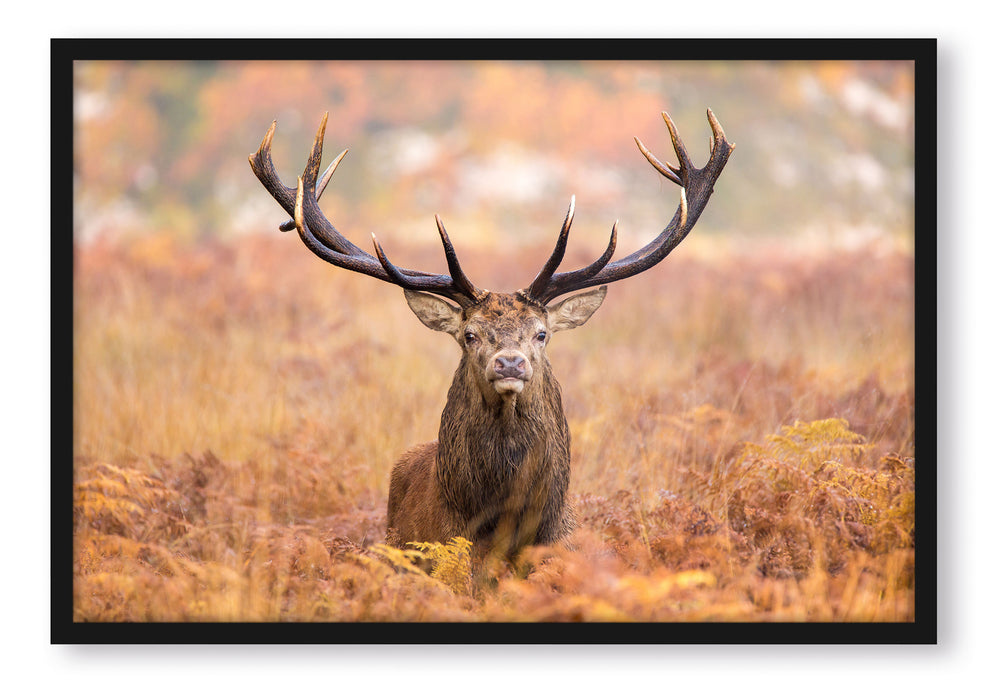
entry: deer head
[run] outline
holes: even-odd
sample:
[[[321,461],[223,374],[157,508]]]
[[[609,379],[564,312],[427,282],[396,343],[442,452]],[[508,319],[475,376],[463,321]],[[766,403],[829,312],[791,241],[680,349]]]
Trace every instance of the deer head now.
[[[512,400],[526,392],[533,383],[539,385],[550,366],[544,352],[553,334],[581,325],[598,309],[605,297],[606,287],[600,288],[574,296],[548,307],[536,302],[520,291],[513,294],[484,293],[477,302],[464,308],[456,307],[433,295],[409,290],[405,292],[407,303],[423,324],[432,329],[450,334],[461,347],[468,375],[489,404],[496,403],[499,399]]]
[[[436,220],[450,275],[426,273],[397,267],[391,263],[372,232],[374,257],[342,236],[322,213],[317,202],[347,150],[337,156],[317,183],[328,113],[324,114],[306,166],[294,189],[282,184],[272,164],[270,150],[276,123],[271,124],[257,152],[248,158],[254,173],[274,198],[293,218],[279,226],[283,230],[296,229],[304,244],[319,257],[336,266],[368,275],[404,288],[409,305],[426,327],[451,334],[498,394],[520,393],[542,362],[542,349],[553,333],[584,324],[606,296],[604,285],[645,271],[663,260],[691,230],[713,192],[714,184],[733,149],[710,109],[707,116],[713,133],[710,160],[702,170],[694,167],[672,120],[663,112],[678,161],[678,167],[660,161],[636,138],[639,149],[659,173],[681,187],[680,205],[667,227],[649,244],[618,261],[611,261],[617,242],[617,222],[613,226],[607,248],[597,261],[578,271],[556,272],[565,251],[574,209],[573,196],[553,252],[531,286],[510,296],[478,289],[465,275],[439,215]],[[547,307],[548,302],[566,293],[592,287],[601,288]],[[455,301],[457,308],[431,295],[436,295]]]

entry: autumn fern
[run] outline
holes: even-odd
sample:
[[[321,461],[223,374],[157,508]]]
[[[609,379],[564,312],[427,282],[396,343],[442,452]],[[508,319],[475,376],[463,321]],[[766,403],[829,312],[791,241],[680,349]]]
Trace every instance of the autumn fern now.
[[[471,574],[470,550],[472,545],[471,541],[459,536],[452,539],[445,545],[435,542],[410,542],[434,563],[430,575],[448,586],[458,594],[467,594],[470,590]]]
[[[781,427],[781,433],[767,437],[768,444],[763,446],[751,445],[748,451],[751,456],[772,458],[796,466],[807,471],[814,471],[827,461],[837,461],[841,463],[859,460],[870,446],[864,437],[850,430],[848,421],[840,418],[831,418],[805,423],[797,420],[794,425]]]
[[[446,544],[435,542],[408,542],[414,549],[402,549],[383,544],[376,544],[369,550],[385,560],[396,569],[422,576],[427,576],[445,585],[458,594],[469,594],[471,583],[471,571],[470,550],[473,543],[462,537],[455,537]]]

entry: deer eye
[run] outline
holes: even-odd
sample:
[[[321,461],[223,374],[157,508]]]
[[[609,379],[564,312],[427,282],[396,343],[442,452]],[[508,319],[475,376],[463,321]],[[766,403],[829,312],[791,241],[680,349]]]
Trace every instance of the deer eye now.
[[[466,344],[472,345],[478,341],[478,337],[473,333],[468,331],[464,333],[464,340]]]
[[[545,342],[546,340],[547,335],[545,331],[540,331],[535,337],[535,339],[539,342]]]

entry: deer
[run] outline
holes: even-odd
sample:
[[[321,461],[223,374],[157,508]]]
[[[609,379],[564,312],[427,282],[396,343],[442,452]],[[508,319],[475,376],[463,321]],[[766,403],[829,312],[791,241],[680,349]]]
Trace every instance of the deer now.
[[[670,222],[649,244],[614,262],[618,221],[613,226],[607,247],[598,259],[579,270],[557,271],[565,252],[575,204],[573,195],[553,251],[531,284],[514,292],[493,292],[473,284],[465,274],[439,215],[435,218],[449,274],[430,273],[395,266],[372,232],[373,256],[340,234],[317,203],[347,150],[341,152],[318,179],[329,112],[323,114],[307,163],[293,188],[280,181],[270,151],[277,121],[273,121],[249,162],[256,177],[291,219],[278,226],[284,233],[295,229],[305,247],[325,262],[402,288],[410,310],[427,328],[452,336],[462,351],[442,412],[437,440],[415,446],[400,456],[391,470],[386,515],[386,545],[405,549],[415,542],[447,542],[459,536],[473,543],[472,555],[510,561],[527,545],[549,545],[566,539],[575,527],[575,514],[568,497],[570,477],[570,432],[564,413],[560,387],[547,356],[547,346],[554,334],[583,325],[604,302],[608,284],[645,272],[663,260],[689,233],[705,208],[733,149],[711,109],[706,112],[711,130],[709,161],[696,169],[670,116],[662,111],[678,164],[661,161],[635,136],[640,152],[660,175],[680,187],[680,202]]]

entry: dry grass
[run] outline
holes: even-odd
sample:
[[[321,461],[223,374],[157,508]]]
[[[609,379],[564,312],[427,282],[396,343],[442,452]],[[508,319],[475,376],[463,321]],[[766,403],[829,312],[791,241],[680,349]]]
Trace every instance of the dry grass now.
[[[74,618],[78,620],[461,620],[905,621],[914,620],[914,505],[913,260],[910,254],[875,250],[804,255],[765,251],[691,255],[690,243],[654,272],[613,286],[604,307],[586,327],[555,338],[550,353],[565,394],[574,457],[571,489],[580,525],[568,546],[534,549],[491,581],[474,581],[463,564],[464,542],[422,547],[438,565],[432,578],[411,565],[416,556],[382,547],[390,464],[406,446],[434,438],[458,351],[452,342],[419,326],[396,289],[325,266],[289,236],[178,249],[166,238],[149,238],[128,246],[93,246],[76,251],[75,313]],[[534,273],[545,250],[506,261],[469,248],[463,256],[473,278],[492,288],[517,288]],[[443,268],[439,251],[389,251],[411,268]]]

